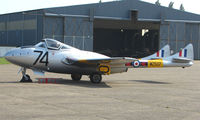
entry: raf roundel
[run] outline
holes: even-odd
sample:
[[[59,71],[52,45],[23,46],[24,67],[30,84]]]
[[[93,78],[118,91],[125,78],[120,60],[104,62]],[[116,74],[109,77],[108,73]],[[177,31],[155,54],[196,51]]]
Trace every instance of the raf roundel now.
[[[133,67],[139,67],[140,66],[140,62],[138,61],[134,61],[133,63]]]

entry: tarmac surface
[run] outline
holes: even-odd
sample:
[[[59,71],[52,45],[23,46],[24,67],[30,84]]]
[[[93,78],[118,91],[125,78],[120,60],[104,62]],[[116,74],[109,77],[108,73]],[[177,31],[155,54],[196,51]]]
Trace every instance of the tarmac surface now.
[[[103,76],[103,82],[100,84],[92,84],[87,76],[83,77],[83,81],[76,82],[71,80],[70,75],[48,73],[43,76],[35,76],[31,70],[27,72],[31,77],[34,82],[32,83],[18,83],[21,78],[21,74],[18,74],[19,67],[11,64],[7,65],[0,65],[0,119],[3,120],[200,120],[200,62],[195,60],[195,64],[192,67],[184,69],[180,68],[164,68],[160,69],[156,68],[147,69],[131,69],[126,73],[107,76]],[[55,83],[38,83],[38,78],[51,78],[57,82]]]

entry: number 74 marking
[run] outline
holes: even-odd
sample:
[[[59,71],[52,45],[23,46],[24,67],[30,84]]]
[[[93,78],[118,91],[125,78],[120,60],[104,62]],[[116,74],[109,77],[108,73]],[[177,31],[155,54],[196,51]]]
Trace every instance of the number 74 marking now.
[[[34,65],[39,61],[39,63],[45,63],[45,66],[47,66],[48,65],[48,52],[47,52],[42,56],[43,53],[43,51],[37,51],[36,49],[34,52],[39,53],[39,55],[33,64]],[[46,60],[45,61],[43,60],[46,57]],[[42,56],[42,57],[41,57]],[[41,59],[40,59],[41,58]]]

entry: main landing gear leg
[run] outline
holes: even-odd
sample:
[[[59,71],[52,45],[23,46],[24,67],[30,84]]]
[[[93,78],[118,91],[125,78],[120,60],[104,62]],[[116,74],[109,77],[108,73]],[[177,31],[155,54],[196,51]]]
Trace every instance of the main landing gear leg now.
[[[31,80],[29,75],[27,74],[26,73],[26,68],[22,68],[22,80],[21,78],[20,82],[32,82],[32,80]]]
[[[89,76],[91,82],[96,84],[100,83],[102,79],[102,75],[100,74],[93,74]]]
[[[82,77],[82,75],[80,74],[71,74],[71,76],[72,80],[76,81],[80,81]]]

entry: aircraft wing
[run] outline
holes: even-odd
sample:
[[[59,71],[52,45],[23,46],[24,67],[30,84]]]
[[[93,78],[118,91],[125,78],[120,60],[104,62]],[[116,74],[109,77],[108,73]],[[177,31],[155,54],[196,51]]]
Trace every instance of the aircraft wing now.
[[[113,57],[111,58],[97,59],[92,59],[84,60],[80,60],[76,61],[79,63],[92,64],[126,64],[126,63],[135,61],[138,59],[126,57]]]
[[[132,61],[137,61],[138,59],[126,57],[111,57],[113,58],[108,58],[86,59],[73,60],[68,58],[69,59],[66,59],[62,60],[63,63],[69,65],[73,65],[79,67],[92,67],[97,68],[98,71],[103,73],[105,74],[109,74],[111,73],[111,69],[114,68],[118,68],[118,69],[123,71],[127,71],[127,66],[126,68],[125,64],[130,63],[134,62]]]
[[[82,59],[76,60],[67,58],[61,61],[65,64],[70,65],[84,66],[85,65],[92,65],[107,64],[111,65],[120,64],[124,64],[138,60],[138,59],[126,57],[114,57],[110,58],[101,58],[97,59],[99,58],[93,59]]]

